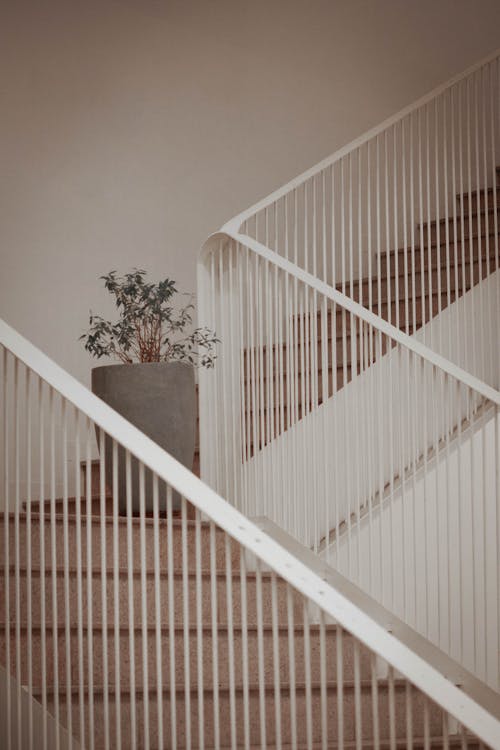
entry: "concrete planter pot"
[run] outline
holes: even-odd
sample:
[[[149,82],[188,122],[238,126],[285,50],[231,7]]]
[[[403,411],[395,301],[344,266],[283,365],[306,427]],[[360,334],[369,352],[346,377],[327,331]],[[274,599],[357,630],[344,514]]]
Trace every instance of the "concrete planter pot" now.
[[[110,406],[132,423],[184,465],[191,470],[194,459],[196,415],[194,369],[189,365],[176,362],[102,366],[92,369],[92,391]],[[118,448],[118,489],[120,513],[126,512],[125,450]],[[132,509],[134,513],[139,512],[139,478],[138,461],[132,460]],[[105,450],[106,480],[108,487],[112,488],[112,440],[106,437]],[[145,471],[145,506],[148,513],[153,511],[152,476],[150,470]],[[165,508],[166,488],[160,481],[160,509]],[[180,508],[180,498],[174,493],[174,508]]]

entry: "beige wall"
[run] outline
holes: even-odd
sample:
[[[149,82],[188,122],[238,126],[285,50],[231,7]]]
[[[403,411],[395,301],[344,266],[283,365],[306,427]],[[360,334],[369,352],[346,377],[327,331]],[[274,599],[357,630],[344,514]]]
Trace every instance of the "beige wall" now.
[[[232,215],[500,45],[500,3],[496,0],[265,0],[88,0],[0,1],[0,314],[86,384],[92,363],[76,339],[87,323],[88,308],[105,312],[108,304],[96,278],[112,268],[146,267],[155,276],[168,275],[177,279],[184,290],[194,290],[196,252],[206,236]]]

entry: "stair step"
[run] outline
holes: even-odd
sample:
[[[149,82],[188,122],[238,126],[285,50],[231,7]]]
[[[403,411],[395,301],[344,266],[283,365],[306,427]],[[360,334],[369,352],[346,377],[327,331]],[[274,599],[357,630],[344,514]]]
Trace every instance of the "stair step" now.
[[[372,693],[370,681],[360,681],[360,699],[363,742],[373,739]],[[345,681],[343,692],[344,740],[351,741],[355,740],[354,683]],[[406,738],[406,690],[404,681],[394,680],[395,729],[397,738]],[[219,708],[220,744],[231,745],[230,724],[230,691],[222,688],[218,693]],[[378,716],[381,739],[389,740],[389,691],[387,681],[378,681]],[[257,684],[250,684],[249,692],[250,743],[260,747],[259,691]],[[303,743],[307,742],[306,698],[304,685],[297,683],[295,688],[297,741]],[[336,742],[338,733],[337,704],[337,684],[329,682],[327,686],[327,728],[330,741]],[[204,688],[204,715],[203,728],[205,745],[210,748],[214,743],[214,694],[212,689]],[[291,743],[290,700],[290,687],[284,684],[280,690],[281,740],[285,743]],[[313,681],[311,687],[312,738],[314,742],[321,742],[321,692],[319,682]],[[102,748],[104,741],[104,704],[101,685],[94,686],[94,722],[97,746]],[[180,689],[176,694],[176,713],[177,747],[184,747],[186,743],[186,694]],[[265,727],[267,742],[275,742],[275,694],[272,685],[265,688]],[[130,714],[130,695],[121,690],[122,750],[131,747]],[[191,730],[192,747],[198,747],[198,691],[194,686],[189,693],[189,723]],[[157,747],[158,707],[156,690],[149,689],[149,720],[148,725],[151,747]],[[423,736],[424,697],[416,689],[413,693],[413,728],[417,735]],[[237,684],[235,692],[235,710],[238,747],[243,746],[243,689]],[[431,735],[442,735],[441,710],[429,703],[429,727]],[[161,704],[165,740],[170,741],[170,695],[166,690]],[[144,725],[144,693],[139,686],[136,691],[137,724],[138,736],[142,736]],[[110,736],[112,748],[114,740],[116,702],[113,693],[109,701]],[[61,721],[65,724],[65,707],[62,703],[66,695],[65,686],[60,685]],[[78,705],[73,705],[73,733],[78,737]],[[53,696],[49,696],[49,710],[53,710]],[[77,697],[77,687],[72,687],[73,696]]]
[[[495,188],[490,187],[490,188],[471,191],[470,198],[470,207],[473,212],[477,211],[478,204],[482,209],[486,204],[488,208],[495,208],[495,199],[496,201],[496,206],[500,205],[500,187],[498,184]],[[464,194],[459,193],[456,197],[458,206],[461,211],[462,203],[463,201],[463,212],[465,216],[469,210],[469,192],[462,193]]]
[[[84,673],[88,679],[88,647],[92,644],[94,684],[102,683],[103,672],[106,668],[109,678],[115,680],[115,642],[119,645],[120,665],[120,685],[126,689],[130,687],[131,668],[138,684],[144,683],[142,658],[143,632],[139,625],[133,630],[134,652],[130,648],[130,633],[124,625],[120,628],[117,642],[114,629],[108,625],[107,631],[95,627],[89,640],[87,627],[83,628],[81,643],[84,662]],[[54,685],[54,655],[57,651],[59,682],[65,682],[67,664],[66,653],[68,649],[71,680],[78,685],[78,633],[76,628],[70,629],[68,640],[63,626],[59,625],[56,632],[57,646],[55,650],[53,629],[47,629],[45,641],[47,685]],[[210,687],[213,677],[213,644],[217,645],[220,687],[229,687],[229,667],[228,628],[218,626],[215,641],[210,627],[204,627],[200,633],[202,644],[203,684]],[[233,628],[234,678],[238,684],[243,682],[243,655],[246,653],[249,681],[258,683],[258,629],[250,625],[244,642],[241,627]],[[277,628],[278,659],[280,679],[284,684],[290,681],[289,651],[290,641],[288,627]],[[184,651],[185,638],[183,628],[176,627],[174,641],[176,686],[181,689],[185,684]],[[32,628],[32,685],[41,689],[42,662],[41,651],[42,641],[40,628]],[[297,627],[293,630],[295,680],[305,682],[304,629]],[[273,631],[268,625],[262,632],[264,671],[266,683],[272,683],[274,674]],[[320,675],[321,658],[319,626],[312,624],[309,628],[310,668],[313,675]],[[342,638],[343,680],[354,680],[354,640],[345,632]],[[170,683],[170,638],[168,626],[163,624],[159,638],[162,656],[162,682],[167,688]],[[325,652],[332,678],[336,680],[337,627],[332,625],[325,628]],[[198,682],[198,631],[190,626],[188,635],[189,651],[189,673],[192,686]],[[157,674],[156,649],[156,630],[150,626],[146,631],[148,654],[148,684],[156,684]],[[28,629],[23,625],[20,640],[20,666],[22,684],[28,682]],[[370,652],[360,647],[360,673],[363,678],[371,679]],[[15,628],[11,627],[11,674],[16,674]],[[108,657],[105,664],[103,656],[103,636],[106,634]],[[5,643],[0,645],[0,662],[6,664]]]
[[[372,309],[376,311],[379,299],[386,304],[389,298],[394,301],[397,291],[399,299],[406,299],[411,306],[413,299],[428,298],[430,293],[434,293],[439,287],[444,295],[449,289],[451,294],[458,291],[459,296],[470,289],[471,275],[474,285],[486,277],[495,269],[495,256],[490,251],[490,259],[483,256],[480,264],[476,258],[471,267],[470,259],[466,259],[465,264],[452,262],[448,271],[446,264],[442,264],[439,269],[429,269],[426,264],[423,271],[416,261],[412,270],[410,262],[407,275],[400,273],[398,277],[392,276],[389,283],[386,274],[382,276],[381,280],[374,278],[371,283],[371,295]],[[360,295],[360,284],[354,284],[352,292],[348,291],[348,296],[368,308],[369,301],[370,283],[368,279],[363,279]],[[496,266],[500,266],[499,261]]]
[[[92,615],[96,625],[103,625],[102,597],[104,588],[106,606],[105,614],[109,623],[113,622],[114,612],[114,581],[111,573],[106,574],[104,582],[99,570],[92,570]],[[76,569],[70,569],[66,579],[62,568],[57,568],[54,575],[56,590],[56,623],[65,616],[65,579],[69,590],[70,613],[70,624],[76,624],[78,595],[78,577]],[[52,569],[45,569],[45,593],[43,597],[39,569],[33,568],[32,573],[31,605],[34,618],[38,618],[41,611],[42,597],[46,608],[46,624],[51,627],[53,620]],[[228,595],[226,575],[218,572],[215,576],[217,623],[228,624]],[[210,624],[212,612],[211,573],[203,569],[200,576],[201,586],[201,619],[203,624]],[[177,625],[184,624],[184,584],[182,572],[177,570],[172,573],[173,582],[174,620]],[[255,573],[246,573],[246,584],[247,622],[254,625],[257,621],[257,586]],[[272,625],[272,607],[271,574],[262,573],[262,606],[264,623]],[[230,579],[232,589],[231,608],[234,625],[241,623],[241,579],[239,574],[234,573]],[[141,624],[141,601],[142,593],[141,570],[135,569],[132,579],[132,594],[134,623]],[[145,589],[147,623],[153,625],[155,621],[155,587],[154,574],[147,572]],[[118,611],[128,613],[129,586],[127,569],[121,568],[118,577]],[[196,587],[196,575],[187,573],[187,604],[189,621],[195,624],[197,616]],[[162,571],[160,577],[161,618],[168,622],[169,611],[168,600],[169,583],[168,573]],[[287,584],[281,579],[277,579],[276,588],[278,615],[282,619],[287,617]],[[21,619],[27,619],[29,597],[26,583],[27,571],[21,569],[19,610]],[[3,567],[0,571],[0,619],[5,619],[5,592],[4,571]],[[16,588],[11,573],[9,588],[9,605],[11,614],[16,611]],[[87,619],[87,576],[82,574],[82,601],[83,617]],[[296,617],[303,617],[303,604],[299,595],[294,595],[294,609]],[[34,619],[34,624],[40,624],[40,620]]]
[[[483,208],[479,211],[469,212],[463,217],[464,221],[462,223],[462,217],[458,220],[455,236],[455,218],[452,216],[447,219],[443,218],[438,221],[422,222],[417,228],[415,235],[416,240],[419,240],[423,230],[425,246],[430,231],[431,242],[444,242],[448,239],[452,243],[456,239],[472,237],[485,232],[490,233],[498,231],[500,211],[500,205],[497,205],[496,211],[492,208],[485,209]]]
[[[114,520],[111,514],[105,516],[104,523],[105,547],[108,567],[112,570],[115,548],[114,543],[115,523],[118,530],[118,565],[126,566],[128,558],[127,528],[130,524],[132,540],[132,557],[136,562],[142,556],[147,571],[154,571],[154,520],[148,517],[144,519],[145,545],[141,548],[141,520],[136,517],[129,520],[121,515]],[[174,569],[182,570],[184,561],[182,555],[182,520],[175,516],[172,520],[172,556]],[[92,516],[90,528],[92,560],[94,568],[99,568],[101,561],[101,541],[102,525],[100,516]],[[77,535],[78,530],[77,517],[68,513],[67,519],[68,533],[68,560],[70,567],[75,568],[77,564]],[[30,549],[32,566],[39,567],[41,547],[40,536],[40,514],[33,514],[31,521],[31,540]],[[158,521],[158,532],[160,568],[165,572],[168,568],[168,521],[161,517]],[[188,556],[188,568],[194,572],[196,561],[196,521],[186,519],[186,544]],[[200,521],[200,540],[201,566],[208,569],[210,565],[210,523]],[[61,567],[64,563],[64,545],[62,536],[65,525],[64,515],[59,513],[55,515],[56,551],[56,564]],[[215,528],[215,562],[217,569],[225,571],[226,539],[224,532]],[[19,553],[22,566],[26,564],[28,537],[25,514],[19,516]],[[52,521],[50,516],[44,515],[43,536],[46,562],[51,562],[51,545]],[[15,564],[16,553],[15,536],[15,513],[9,515],[9,560],[11,565]],[[83,515],[80,528],[82,565],[86,566],[88,526],[87,517]],[[240,566],[240,548],[234,544],[230,546],[232,566]],[[0,536],[3,540],[4,518],[0,515]]]

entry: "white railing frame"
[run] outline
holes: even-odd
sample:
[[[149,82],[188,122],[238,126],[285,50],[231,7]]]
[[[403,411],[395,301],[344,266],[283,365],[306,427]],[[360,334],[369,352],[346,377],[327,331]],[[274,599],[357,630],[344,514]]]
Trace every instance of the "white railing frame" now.
[[[200,255],[199,263],[201,268],[205,260],[212,250],[214,241],[229,239],[246,247],[253,252],[304,283],[308,286],[331,300],[347,311],[436,367],[500,407],[500,392],[475,376],[455,364],[413,337],[408,335],[385,320],[347,296],[263,245],[251,237],[230,231],[226,229],[213,234],[206,242]]]
[[[493,748],[500,748],[500,719],[494,716],[375,622],[363,611],[267,535],[145,435],[94,395],[79,382],[4,322],[0,320],[0,342],[3,347],[138,459],[159,477],[179,492],[201,512],[205,514],[236,541],[264,563],[400,673],[437,704]]]

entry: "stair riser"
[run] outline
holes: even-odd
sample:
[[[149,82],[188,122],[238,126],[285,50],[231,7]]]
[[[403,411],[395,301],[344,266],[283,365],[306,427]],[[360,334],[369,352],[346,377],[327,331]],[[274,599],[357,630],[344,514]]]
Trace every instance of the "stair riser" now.
[[[416,269],[420,266],[423,255],[425,269],[436,269],[444,266],[446,261],[446,242],[440,241],[439,247],[434,240],[429,247],[427,234],[424,234],[423,251],[420,250],[420,234],[413,250],[410,242],[407,247],[399,248],[395,251],[390,249],[389,256],[389,272],[394,275],[396,268],[396,255],[398,259],[397,267],[400,274],[404,274],[404,258],[406,254],[408,261],[408,268],[411,268],[411,258],[414,257]],[[449,252],[450,262],[454,263],[456,258],[460,267],[463,256],[470,262],[470,255],[476,262],[479,257],[486,258],[488,253],[487,249],[489,248],[490,259],[494,259],[495,255],[498,251],[498,240],[500,233],[500,225],[496,233],[494,226],[491,232],[482,231],[480,235],[474,234],[471,239],[461,235],[461,224],[457,221],[457,239],[455,243],[450,234],[449,241]],[[385,277],[387,273],[387,252],[383,251],[381,258],[382,272]],[[377,271],[376,260],[372,258],[372,273],[375,277]]]
[[[226,580],[220,575],[216,581],[217,601],[217,624],[226,624],[228,620]],[[181,576],[175,576],[173,585],[174,607],[174,622],[178,625],[184,625],[184,607],[183,582]],[[201,595],[202,624],[211,625],[212,598],[210,578],[206,576],[202,577]],[[95,625],[102,625],[102,582],[100,577],[94,577],[92,584],[92,616]],[[256,580],[251,576],[247,581],[247,624],[252,625],[257,623],[257,611]],[[271,603],[272,599],[270,578],[264,576],[262,582],[262,616],[264,624],[272,624]],[[155,624],[155,587],[153,578],[148,576],[145,589],[147,624]],[[231,609],[235,626],[241,622],[241,585],[238,577],[232,580],[232,604]],[[128,583],[126,575],[119,576],[118,592],[118,604],[121,617],[126,617],[128,623]],[[134,575],[133,586],[133,615],[135,625],[141,625],[141,607],[142,589],[140,577]],[[64,578],[60,575],[56,578],[56,590],[57,622],[64,622],[65,605]],[[40,615],[42,594],[38,578],[33,580],[31,600],[34,624],[40,624]],[[196,587],[194,578],[188,580],[187,602],[189,621],[196,624]],[[70,623],[76,623],[77,613],[77,578],[71,574],[69,580]],[[162,621],[168,624],[168,579],[164,576],[160,582],[160,610]],[[109,622],[113,622],[114,612],[114,582],[109,576],[105,590],[106,614]],[[284,619],[287,615],[287,597],[284,581],[277,581],[277,594],[278,616]],[[47,573],[44,599],[47,625],[52,624],[52,577]],[[20,616],[21,621],[27,621],[27,596],[26,585],[21,583]],[[3,576],[0,576],[0,620],[5,620],[5,600]],[[82,605],[84,622],[87,618],[87,581],[83,576],[82,585]],[[16,602],[14,581],[10,581],[10,615],[14,617]],[[295,604],[295,615],[303,617],[303,608],[297,596]]]
[[[230,721],[230,702],[228,693],[220,691],[219,695],[220,741],[221,746],[231,746]],[[261,747],[259,696],[257,691],[252,690],[249,697],[250,741],[255,747]],[[344,690],[343,702],[344,722],[343,740],[350,741],[355,740],[354,691]],[[374,739],[371,691],[361,690],[362,739],[366,741]],[[327,728],[329,741],[334,742],[338,741],[337,693],[330,688],[327,693]],[[307,720],[305,696],[303,690],[296,690],[296,714],[297,740],[301,743],[307,743]],[[276,743],[275,699],[272,690],[265,693],[265,722],[267,742],[272,746]],[[386,687],[378,687],[378,713],[381,740],[389,738],[389,702]],[[209,692],[204,699],[204,713],[203,730],[205,747],[214,747],[213,695]],[[177,748],[186,747],[186,704],[184,695],[177,693],[176,711]],[[404,691],[397,687],[395,692],[396,738],[406,737],[406,707]],[[290,699],[287,689],[281,696],[280,714],[283,744],[290,743],[292,739],[290,713]],[[121,701],[122,750],[132,747],[129,697],[122,694]],[[97,750],[104,747],[104,706],[101,696],[94,696],[94,722]],[[319,689],[313,689],[311,698],[313,742],[321,742],[321,699]],[[149,732],[151,749],[158,748],[158,714],[156,696],[152,691],[149,697]],[[189,719],[192,747],[198,747],[198,702],[196,693],[191,693]],[[423,698],[415,692],[413,700],[413,726],[415,734],[423,735]],[[238,747],[244,747],[243,702],[241,693],[237,691],[235,705]],[[170,701],[165,696],[161,707],[163,719],[165,747],[172,747],[170,729]],[[137,724],[138,748],[143,748],[144,710],[142,694],[137,696]],[[442,721],[440,713],[434,707],[430,711],[430,734],[442,734]],[[116,746],[115,724],[116,720],[114,699],[110,699],[109,710],[111,748]],[[73,710],[73,734],[78,736],[78,711],[76,706]],[[65,709],[61,702],[61,720],[65,723]]]
[[[472,237],[475,235],[498,231],[500,207],[497,208],[496,224],[495,221],[495,211],[489,211],[486,213],[472,214],[465,213],[463,223],[461,218],[457,219],[457,228],[455,236],[454,221],[450,213],[450,218],[448,222],[448,231],[446,227],[446,222],[440,222],[438,229],[435,222],[431,222],[430,233],[430,239],[432,243],[436,242],[438,237],[440,242],[445,242],[448,236],[449,242],[454,242],[456,236],[456,240]],[[424,244],[427,244],[429,236],[427,226],[423,226],[423,230]],[[420,243],[421,234],[419,227],[415,234],[415,241]]]
[[[139,563],[149,571],[154,571],[155,550],[153,525],[148,518],[145,526],[145,544],[141,544],[140,527],[138,519],[134,519],[132,526],[132,555],[128,551],[126,519],[120,518],[118,525],[118,563],[120,567],[127,567],[130,558],[135,568],[139,568]],[[99,567],[101,563],[101,520],[93,517],[91,527],[91,539],[90,548],[93,567]],[[180,524],[174,522],[172,529],[172,554],[174,569],[183,570],[182,531]],[[162,520],[158,529],[160,569],[165,572],[168,568],[168,533],[167,522]],[[37,516],[33,516],[31,527],[31,564],[37,568],[40,564],[40,524]],[[73,516],[68,523],[68,554],[70,567],[76,567],[78,559],[77,534],[76,520]],[[186,542],[188,569],[194,571],[196,562],[196,532],[194,524],[188,523],[186,527]],[[208,569],[210,565],[210,529],[205,523],[200,525],[200,547],[201,567]],[[107,566],[112,569],[114,562],[114,539],[113,518],[106,517],[104,526],[105,530],[105,546]],[[226,550],[225,545],[225,535],[220,531],[216,531],[215,538],[216,568],[225,571]],[[63,518],[58,518],[55,525],[56,539],[56,564],[61,567],[64,563]],[[25,522],[20,522],[19,549],[21,563],[25,565],[27,560],[27,531]],[[44,543],[46,564],[51,561],[51,520],[46,516],[44,526]],[[9,524],[9,559],[12,566],[15,562],[16,551],[15,538],[15,520],[11,518]],[[87,523],[84,517],[80,526],[82,564],[85,569],[87,558]],[[239,546],[232,543],[230,550],[232,564],[239,571],[240,559]],[[0,518],[0,533],[2,540],[4,521]]]
[[[428,297],[430,292],[434,295],[439,287],[444,294],[448,291],[448,275],[450,280],[449,287],[451,293],[458,289],[459,296],[470,289],[471,270],[470,259],[466,259],[465,264],[456,264],[450,259],[449,273],[446,267],[438,269],[429,269],[426,262],[423,274],[420,266],[414,263],[414,274],[412,274],[412,263],[410,256],[407,276],[399,276],[397,286],[395,277],[388,283],[385,277],[385,272],[380,284],[381,293],[380,298],[384,303],[388,301],[388,293],[392,303],[396,298],[407,299],[411,305],[414,298]],[[474,285],[494,270],[495,264],[494,257],[489,259],[483,257],[482,262],[474,261],[472,277]],[[372,282],[372,306],[378,305],[379,296],[377,279]],[[369,304],[369,284],[363,284],[361,302],[366,308]],[[355,301],[360,302],[359,285],[355,285],[352,297]],[[456,278],[455,269],[457,267],[458,284]]]
[[[129,633],[122,629],[118,639],[119,650],[120,684],[129,689],[131,664],[137,684],[144,684],[142,655],[143,635],[141,630],[134,631],[134,658],[131,657]],[[247,654],[248,676],[250,683],[258,684],[258,637],[256,629],[250,629],[247,636],[247,645],[244,651],[241,631],[234,632],[232,641],[234,650],[234,677],[236,684],[243,684],[243,653]],[[88,649],[91,644],[93,655],[93,683],[102,685],[105,667],[103,659],[104,648],[102,632],[95,633],[90,645],[85,631],[81,644],[83,651],[83,682],[88,685]],[[216,639],[219,669],[218,682],[222,688],[230,685],[228,632],[222,629]],[[213,683],[213,640],[211,632],[204,631],[202,637],[203,686],[209,689]],[[288,684],[290,679],[289,656],[290,640],[286,631],[280,631],[278,638],[280,682]],[[42,639],[38,630],[32,638],[32,685],[41,689],[42,679]],[[174,639],[176,688],[185,686],[184,651],[184,637],[182,631],[177,631]],[[304,633],[297,630],[293,639],[295,658],[295,681],[304,684],[306,677],[304,665]],[[267,684],[272,684],[274,672],[273,639],[271,630],[266,630],[263,635],[264,675]],[[354,680],[354,649],[352,637],[344,635],[342,642],[343,664],[343,679],[349,681]],[[325,636],[325,645],[328,680],[336,680],[336,632],[330,629]],[[79,685],[79,645],[77,631],[71,630],[69,644],[71,685]],[[60,629],[57,635],[57,672],[60,684],[67,683],[66,637]],[[149,630],[147,634],[148,668],[148,683],[156,686],[157,678],[155,631]],[[318,629],[313,627],[310,631],[310,672],[317,677],[320,673],[320,643]],[[188,637],[189,647],[190,685],[198,685],[198,656],[197,633],[191,632]],[[54,644],[53,635],[49,628],[45,640],[45,662],[47,685],[54,686]],[[162,682],[165,688],[170,687],[170,639],[164,630],[160,637],[163,669]],[[116,684],[115,639],[113,631],[107,633],[107,668],[109,681]],[[28,684],[28,639],[24,631],[20,640],[21,684]],[[371,679],[370,658],[366,649],[360,649],[360,667],[362,679]],[[16,645],[12,634],[11,649],[11,674],[16,675]],[[5,664],[5,642],[0,643],[0,663]]]
[[[495,191],[491,189],[486,191],[482,190],[479,191],[479,196],[477,191],[472,192],[469,200],[469,193],[464,193],[462,199],[460,195],[457,198],[457,209],[460,213],[463,205],[464,216],[469,210],[469,204],[471,208],[471,211],[476,212],[479,206],[480,210],[484,210],[485,206],[489,209],[495,209]],[[500,206],[500,190],[497,186],[496,193],[496,207]]]

